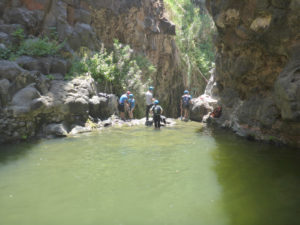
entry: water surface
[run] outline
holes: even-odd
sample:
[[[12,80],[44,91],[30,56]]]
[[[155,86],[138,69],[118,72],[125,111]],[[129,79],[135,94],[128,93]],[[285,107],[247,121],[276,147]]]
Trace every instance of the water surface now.
[[[93,225],[97,224],[110,225],[220,225],[267,225],[300,224],[300,153],[295,150],[246,141],[224,131],[199,130],[200,123],[180,123],[173,128],[164,128],[159,131],[145,127],[123,128],[109,128],[99,132],[72,138],[45,140],[32,144],[24,144],[9,146],[1,146],[0,157],[0,225]]]

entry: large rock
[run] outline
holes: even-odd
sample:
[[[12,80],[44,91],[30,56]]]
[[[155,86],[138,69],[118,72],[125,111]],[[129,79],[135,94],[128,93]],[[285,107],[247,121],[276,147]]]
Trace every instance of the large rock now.
[[[34,86],[35,85],[31,85],[19,91],[13,96],[11,105],[12,104],[11,108],[13,111],[14,116],[18,116],[30,112],[30,108],[31,106],[32,100],[40,97],[40,93],[38,92]]]
[[[21,67],[27,70],[32,71],[38,71],[44,74],[49,74],[50,72],[50,70],[52,58],[36,58],[28,56],[20,56],[16,61]]]
[[[3,78],[7,79],[11,81],[14,81],[17,76],[21,76],[25,74],[25,70],[24,70],[20,67],[14,62],[9,61],[5,60],[0,60],[0,79]]]
[[[66,127],[62,124],[51,124],[47,125],[44,131],[46,135],[50,136],[61,137],[66,137],[68,133]]]
[[[195,121],[199,121],[199,122],[203,121],[204,117],[208,115],[212,112],[217,105],[217,101],[211,98],[210,96],[202,95],[201,97],[195,98],[191,100],[190,111],[190,119]]]
[[[25,8],[7,8],[4,14],[4,19],[6,23],[15,24],[20,24],[24,26],[25,26],[26,29],[31,30],[37,30],[37,29],[43,18],[43,12],[41,11],[34,11],[28,10]]]
[[[118,99],[116,95],[112,94],[108,94],[99,93],[99,96],[106,98],[106,100],[105,101],[101,101],[100,108],[100,118],[103,119],[107,118],[111,115],[117,112],[118,112]]]
[[[264,0],[260,1],[244,0],[246,1],[232,0],[219,1],[215,0],[207,0],[206,4],[217,26],[218,34],[216,41],[217,52],[216,57],[216,75],[215,79],[218,90],[215,92],[223,108],[223,115],[215,121],[222,126],[232,128],[237,134],[248,135],[259,140],[266,140],[270,137],[276,137],[280,142],[299,147],[300,131],[300,62],[300,42],[298,37],[300,33],[299,16],[300,4],[299,0],[291,0],[287,1],[279,0],[270,1]]]

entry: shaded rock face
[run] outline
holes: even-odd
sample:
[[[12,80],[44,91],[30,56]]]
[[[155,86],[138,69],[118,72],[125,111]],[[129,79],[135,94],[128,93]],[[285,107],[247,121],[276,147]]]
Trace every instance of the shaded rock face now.
[[[134,50],[148,57],[157,68],[157,72],[153,78],[153,84],[155,88],[155,95],[162,103],[168,115],[176,115],[178,111],[177,106],[183,88],[184,78],[180,70],[178,52],[174,41],[175,25],[164,16],[164,6],[162,0],[27,0],[0,0],[0,51],[4,50],[15,43],[13,32],[23,28],[27,37],[47,36],[51,35],[55,27],[59,41],[65,41],[64,53],[71,54],[83,47],[93,50],[98,50],[103,42],[106,47],[112,46],[113,39],[118,39],[123,43],[131,45]],[[117,96],[100,94],[93,79],[76,79],[69,81],[64,81],[64,76],[70,68],[70,62],[56,56],[39,57],[21,56],[13,61],[0,60],[0,142],[12,141],[30,138],[44,132],[46,135],[63,136],[74,125],[82,125],[90,116],[102,119],[107,118],[117,111]]]
[[[168,116],[178,116],[178,109],[181,93],[184,89],[183,85],[185,75],[181,70],[178,52],[173,35],[175,35],[175,25],[164,16],[164,5],[162,0],[120,1],[88,1],[93,6],[92,15],[92,25],[98,38],[102,40],[107,45],[111,45],[114,38],[124,43],[129,44],[132,48],[148,57],[157,68],[157,72],[153,79],[153,84],[155,87],[154,96],[159,99],[165,111]]]
[[[3,19],[5,24],[18,24],[25,29],[28,33],[36,35],[41,34],[51,34],[54,26],[57,30],[58,36],[61,41],[66,40],[66,50],[72,52],[80,49],[80,47],[86,47],[92,50],[99,49],[102,42],[107,47],[112,46],[114,38],[125,44],[128,44],[137,52],[149,58],[158,70],[152,80],[155,87],[155,95],[164,106],[165,112],[170,116],[178,115],[178,109],[180,94],[184,89],[184,81],[185,73],[181,70],[178,52],[174,38],[176,32],[174,24],[168,20],[164,14],[164,5],[163,0],[103,0],[99,1],[95,0],[22,0],[8,1],[1,3],[5,6],[3,10]],[[27,63],[27,67],[34,66],[31,64]],[[3,39],[7,38],[3,33]]]
[[[218,36],[216,40],[217,51],[215,80],[218,91],[219,104],[223,105],[223,114],[218,123],[234,130],[238,133],[246,136],[250,135],[257,139],[266,140],[270,139],[300,147],[300,64],[300,0],[294,0],[275,1],[263,0],[229,1],[207,0],[206,4],[215,22],[218,32]]]
[[[91,77],[77,78],[69,81],[61,80],[51,80],[38,71],[29,71],[21,68],[17,63],[0,59],[0,142],[6,142],[29,138],[38,135],[42,135],[65,136],[74,124],[82,125],[86,122],[90,115],[96,118],[105,119],[117,111],[117,98],[113,95],[106,95],[98,93],[96,82]]]

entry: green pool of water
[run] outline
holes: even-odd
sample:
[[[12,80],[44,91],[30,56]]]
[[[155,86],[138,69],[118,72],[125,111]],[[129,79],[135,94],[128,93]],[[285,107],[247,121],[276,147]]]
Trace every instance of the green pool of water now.
[[[7,225],[195,225],[289,225],[300,224],[300,153],[295,150],[246,141],[226,132],[206,129],[199,131],[200,123],[180,123],[172,128],[165,128],[159,131],[145,127],[123,128],[109,128],[99,132],[72,138],[45,140],[32,144],[24,144],[9,146],[0,146],[0,225]]]

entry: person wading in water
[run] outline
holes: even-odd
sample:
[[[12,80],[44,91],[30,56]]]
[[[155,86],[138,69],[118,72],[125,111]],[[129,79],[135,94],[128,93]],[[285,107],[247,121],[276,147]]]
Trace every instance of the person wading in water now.
[[[192,98],[190,94],[189,96],[189,92],[190,91],[186,90],[185,89],[184,94],[181,98],[181,104],[180,102],[181,108],[181,119],[182,117],[183,112],[184,114],[184,120],[188,120],[189,118],[189,110],[190,102]]]
[[[153,118],[155,126],[155,128],[160,128],[161,124],[160,123],[161,119],[161,115],[163,112],[163,110],[161,106],[157,104],[159,104],[159,101],[157,100],[154,101],[154,106],[152,106],[151,111],[153,114]]]

